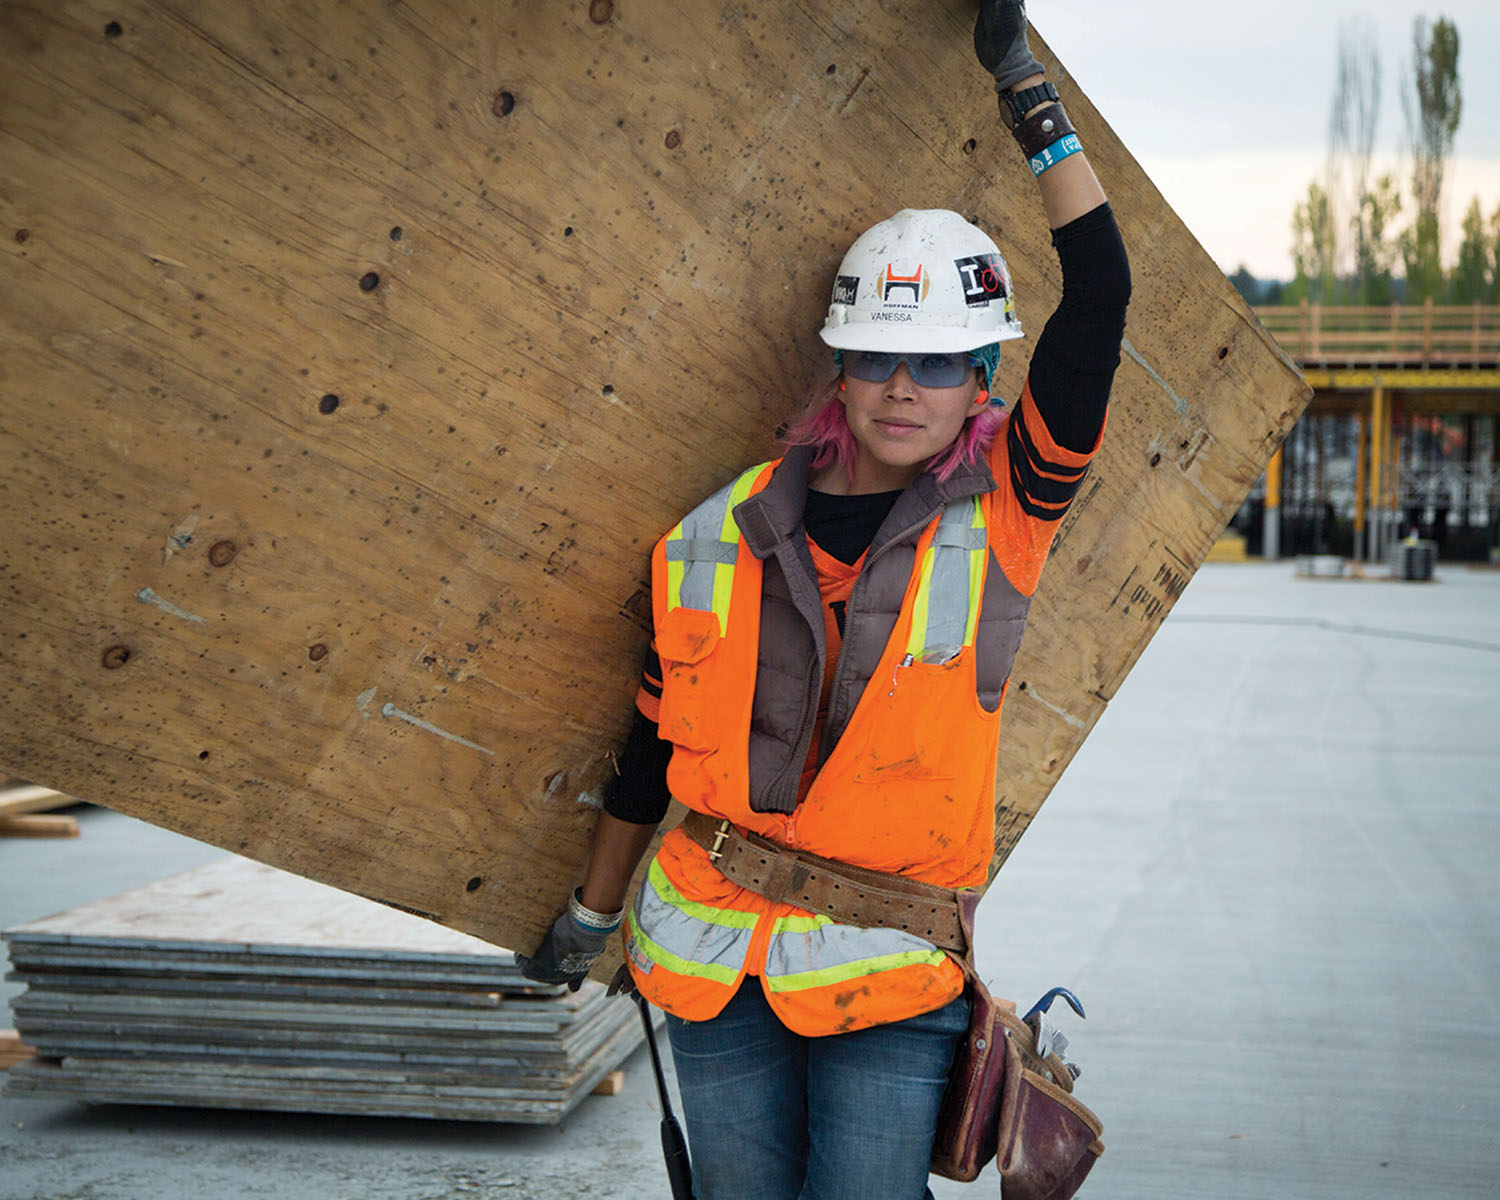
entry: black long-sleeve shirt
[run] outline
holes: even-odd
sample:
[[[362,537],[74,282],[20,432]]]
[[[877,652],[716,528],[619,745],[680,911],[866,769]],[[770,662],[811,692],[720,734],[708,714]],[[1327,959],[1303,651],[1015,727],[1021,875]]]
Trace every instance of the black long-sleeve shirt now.
[[[1067,449],[1083,454],[1093,449],[1103,429],[1113,376],[1118,360],[1131,284],[1128,259],[1110,206],[1106,203],[1053,232],[1052,241],[1062,269],[1063,295],[1038,339],[1029,365],[1028,380],[1032,398],[1055,442]],[[657,735],[657,725],[637,709],[626,747],[619,759],[619,773],[607,787],[603,808],[612,816],[637,824],[659,824],[670,801],[665,779],[672,746]],[[845,563],[855,563],[869,546],[901,492],[843,496],[810,491],[803,521],[808,535],[823,550]],[[648,651],[645,673],[648,687],[661,676],[659,661]],[[1020,436],[1015,421],[1006,436]]]

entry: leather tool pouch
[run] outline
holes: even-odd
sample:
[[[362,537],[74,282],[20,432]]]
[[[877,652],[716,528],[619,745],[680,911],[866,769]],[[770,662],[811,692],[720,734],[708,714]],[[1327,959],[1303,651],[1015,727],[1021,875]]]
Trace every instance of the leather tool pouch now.
[[[931,1167],[939,1175],[965,1182],[974,1180],[993,1158],[1001,1175],[1001,1200],[1070,1200],[1103,1150],[1100,1120],[1072,1095],[1074,1078],[1058,1055],[1037,1059],[1033,1031],[1015,1014],[1013,1005],[993,998],[974,972],[971,948],[963,961],[971,1007],[970,1028],[956,1055],[937,1125]],[[972,930],[972,906],[964,905],[963,920],[966,932]]]

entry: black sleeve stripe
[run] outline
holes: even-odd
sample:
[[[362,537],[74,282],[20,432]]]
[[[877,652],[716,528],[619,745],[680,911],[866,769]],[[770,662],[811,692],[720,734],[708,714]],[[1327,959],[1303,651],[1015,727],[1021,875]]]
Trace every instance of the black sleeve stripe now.
[[[1012,448],[1020,445],[1033,469],[1043,471],[1067,480],[1081,480],[1088,466],[1077,467],[1048,461],[1036,446],[1034,440],[1022,416],[1018,414],[1009,422]]]
[[[1012,438],[1010,459],[1011,480],[1017,495],[1022,501],[1066,507],[1080,488],[1084,473],[1080,471],[1076,476],[1067,480],[1060,480],[1049,478],[1038,471],[1031,458],[1016,443],[1017,439]]]
[[[649,676],[643,675],[641,683],[641,690],[654,699],[660,699],[662,695],[662,685],[661,681],[653,679]]]
[[[1043,497],[1038,497],[1028,492],[1020,477],[1020,470],[1015,459],[1011,461],[1011,477],[1013,489],[1023,510],[1027,515],[1044,520],[1055,520],[1062,516],[1079,485],[1067,485],[1067,494],[1060,499],[1046,504]]]
[[[659,681],[662,677],[662,669],[660,657],[654,646],[649,647],[645,655],[642,668],[644,676]]]

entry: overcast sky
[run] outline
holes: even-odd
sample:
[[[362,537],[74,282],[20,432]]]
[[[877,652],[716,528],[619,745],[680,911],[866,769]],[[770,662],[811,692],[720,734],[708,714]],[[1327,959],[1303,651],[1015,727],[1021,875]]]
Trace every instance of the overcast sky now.
[[[1457,0],[1432,9],[1393,0],[1304,0],[1296,5],[1219,4],[1209,0],[1137,0],[1129,4],[1104,4],[1096,0],[1029,0],[1028,17],[1190,227],[1226,272],[1244,262],[1260,277],[1290,277],[1290,213],[1312,179],[1322,176],[1340,26],[1352,20],[1369,21],[1381,52],[1382,102],[1377,151],[1405,184],[1411,171],[1401,94],[1409,89],[1413,19],[1446,16],[1459,28],[1463,112],[1445,192],[1446,228],[1451,242],[1471,197],[1479,194],[1486,216],[1500,206],[1500,0]]]

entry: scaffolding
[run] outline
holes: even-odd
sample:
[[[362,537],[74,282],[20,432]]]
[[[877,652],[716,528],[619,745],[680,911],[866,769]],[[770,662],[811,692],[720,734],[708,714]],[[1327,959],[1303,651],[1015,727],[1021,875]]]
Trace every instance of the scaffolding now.
[[[1296,360],[1315,391],[1313,402],[1289,436],[1235,521],[1252,549],[1266,555],[1334,554],[1364,560],[1385,560],[1392,542],[1413,534],[1434,541],[1442,558],[1500,561],[1500,306],[1436,306],[1429,304],[1380,308],[1325,308],[1315,305],[1259,310],[1257,315]]]

